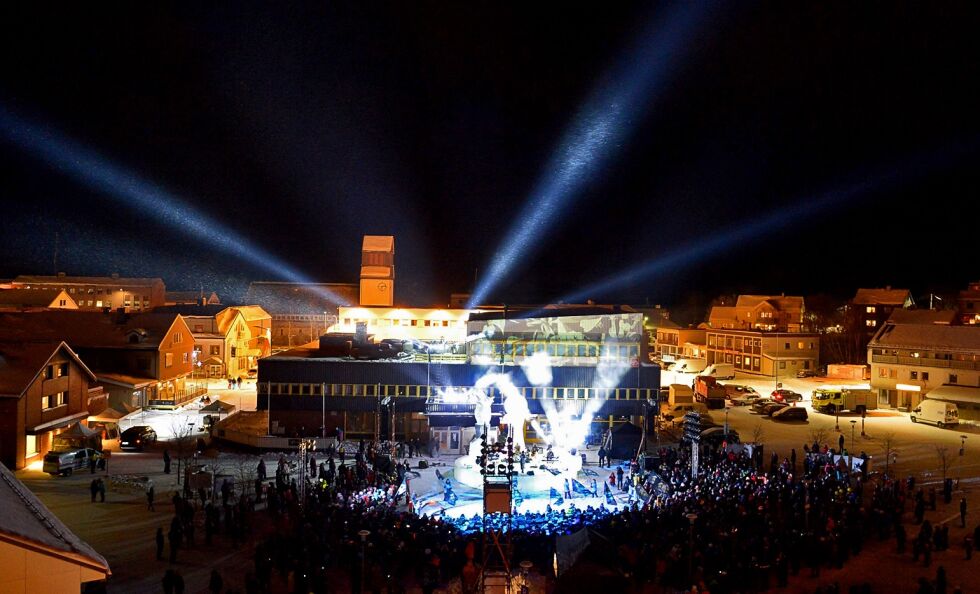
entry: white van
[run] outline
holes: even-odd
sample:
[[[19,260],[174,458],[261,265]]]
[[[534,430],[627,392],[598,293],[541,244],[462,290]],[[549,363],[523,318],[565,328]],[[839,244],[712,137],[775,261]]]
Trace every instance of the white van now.
[[[707,366],[699,375],[715,377],[717,379],[734,379],[735,375],[735,369],[733,364],[718,363]]]
[[[671,371],[685,373],[700,373],[706,368],[707,364],[705,359],[679,358],[670,369]]]
[[[910,419],[913,423],[920,422],[933,423],[940,427],[950,427],[958,425],[959,421],[957,404],[938,400],[927,399],[921,401],[919,405],[911,412]]]

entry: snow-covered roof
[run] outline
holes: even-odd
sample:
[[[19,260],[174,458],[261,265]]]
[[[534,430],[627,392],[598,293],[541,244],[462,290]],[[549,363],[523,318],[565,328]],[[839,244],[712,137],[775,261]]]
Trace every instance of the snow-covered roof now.
[[[108,577],[111,573],[107,560],[76,535],[55,516],[37,497],[18,480],[10,470],[0,463],[0,507],[3,511],[3,518],[0,522],[0,538],[16,544],[29,544],[69,561],[83,565]]]

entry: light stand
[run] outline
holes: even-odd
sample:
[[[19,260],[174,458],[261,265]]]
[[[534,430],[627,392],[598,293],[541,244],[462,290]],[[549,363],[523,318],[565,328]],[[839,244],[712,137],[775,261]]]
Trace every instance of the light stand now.
[[[360,573],[361,577],[360,591],[363,592],[366,590],[365,585],[365,572],[366,550],[366,540],[371,533],[367,530],[363,529],[358,532],[358,534],[361,540],[361,569]]]

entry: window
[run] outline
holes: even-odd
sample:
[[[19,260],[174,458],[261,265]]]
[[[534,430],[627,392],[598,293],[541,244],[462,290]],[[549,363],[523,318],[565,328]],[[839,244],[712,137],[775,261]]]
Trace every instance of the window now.
[[[892,379],[897,379],[897,369],[889,369],[889,378]]]
[[[916,371],[910,371],[910,379],[914,379],[912,380],[918,379],[918,372]]]
[[[878,376],[881,378],[887,378],[888,376],[888,368],[887,368],[882,367],[878,369]]]
[[[784,361],[780,361],[779,364],[779,369],[786,369],[786,362]]]
[[[175,332],[173,338],[173,344],[177,344],[182,342],[182,333],[180,332]]]
[[[958,382],[958,376],[955,374],[949,374],[948,384],[957,384]]]
[[[101,300],[96,300],[95,304],[97,305],[95,306],[100,308],[103,307],[103,301]]]
[[[173,361],[173,353],[165,353],[165,367],[168,368],[172,367]]]
[[[61,307],[65,307],[66,305],[66,300],[62,299],[63,300],[59,300],[59,306]]]
[[[787,341],[784,345],[784,350],[789,350],[790,348],[790,343],[788,342]]]
[[[220,345],[212,345],[210,348],[210,355],[220,356]]]
[[[929,380],[929,372],[922,372],[922,380],[926,381]]]
[[[873,314],[875,313],[875,307],[873,306],[867,306],[866,309],[866,313]]]
[[[195,325],[194,328],[194,332],[201,333],[203,332],[203,325]]]
[[[38,453],[37,446],[37,439],[36,435],[25,435],[25,452],[26,456],[30,456],[34,455]]]
[[[59,392],[59,393],[48,395],[42,397],[42,409],[46,410],[58,407],[67,403],[67,392]]]
[[[872,319],[867,319],[866,322],[866,326],[869,327],[876,327],[876,320]]]
[[[48,365],[45,369],[43,373],[43,379],[48,380],[46,379],[51,379],[55,376],[53,375],[54,371],[54,366],[52,365]]]
[[[182,362],[184,363],[188,363],[189,361],[189,353],[185,352],[182,355]]]
[[[799,341],[798,344],[797,349],[802,350],[805,348],[805,344],[803,341]]]

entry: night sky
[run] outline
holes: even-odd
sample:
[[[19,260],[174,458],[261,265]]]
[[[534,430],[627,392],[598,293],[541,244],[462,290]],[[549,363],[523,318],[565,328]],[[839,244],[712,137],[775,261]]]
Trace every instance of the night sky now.
[[[490,292],[491,301],[543,302],[561,299],[594,282],[669,254],[671,265],[590,297],[621,302],[681,303],[695,295],[748,292],[852,295],[857,286],[902,286],[919,296],[931,290],[954,291],[980,276],[976,229],[980,174],[980,100],[977,9],[944,3],[742,3],[706,7],[680,50],[656,58],[633,51],[653,36],[670,34],[672,6],[643,3],[394,3],[383,10],[360,3],[193,3],[172,7],[169,3],[89,4],[1,9],[0,142],[0,277],[55,272],[53,257],[58,236],[58,271],[162,277],[172,289],[205,288],[233,298],[252,280],[286,280],[253,260],[221,250],[209,236],[163,218],[122,190],[86,183],[65,164],[16,139],[12,126],[29,126],[39,138],[63,137],[134,175],[240,235],[246,249],[263,249],[317,282],[356,282],[362,234],[396,235],[397,301],[421,306],[447,303],[449,292],[468,292],[506,240],[521,209],[544,179],[568,129],[596,106],[588,100],[648,66],[664,74],[624,125],[609,153],[548,217],[513,267]],[[728,233],[733,239],[699,252],[690,249]],[[751,233],[734,232],[763,220]]]

